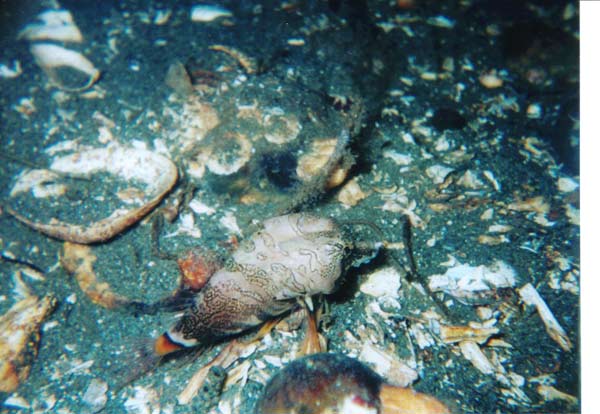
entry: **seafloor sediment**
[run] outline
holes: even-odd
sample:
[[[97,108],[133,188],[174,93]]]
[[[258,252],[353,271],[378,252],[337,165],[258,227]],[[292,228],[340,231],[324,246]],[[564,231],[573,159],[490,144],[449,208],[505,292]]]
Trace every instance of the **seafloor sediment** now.
[[[315,301],[324,304],[318,330],[329,351],[349,355],[368,364],[389,383],[411,387],[465,413],[579,412],[579,152],[578,2],[510,1],[328,1],[220,2],[195,8],[187,2],[3,2],[0,11],[1,188],[0,267],[0,336],[2,412],[111,413],[251,413],[267,379],[298,355],[305,332],[302,308],[280,321],[267,336],[237,351],[225,371],[213,370],[197,394],[189,390],[191,377],[229,344],[218,344],[200,354],[168,359],[132,383],[122,384],[132,367],[134,350],[173,324],[174,313],[142,314],[121,306],[130,301],[152,303],[172,294],[181,281],[176,259],[197,248],[225,258],[267,218],[293,211],[307,211],[354,224],[348,238],[384,246],[343,273],[335,293]]]

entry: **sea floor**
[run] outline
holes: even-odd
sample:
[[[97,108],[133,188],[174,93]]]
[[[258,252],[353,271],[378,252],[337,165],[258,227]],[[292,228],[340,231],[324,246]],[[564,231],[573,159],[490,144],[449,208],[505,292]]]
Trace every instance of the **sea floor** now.
[[[434,1],[330,1],[217,2],[194,9],[191,2],[0,1],[0,114],[2,213],[0,217],[0,309],[2,376],[0,413],[251,413],[268,378],[299,355],[306,328],[301,308],[282,320],[262,339],[251,344],[253,331],[239,339],[247,342],[224,371],[213,370],[197,394],[187,389],[194,374],[214,358],[228,343],[165,361],[132,383],[122,383],[135,368],[135,350],[173,324],[178,313],[140,314],[120,305],[128,301],[152,303],[173,294],[181,281],[177,260],[196,248],[225,258],[267,218],[292,211],[310,212],[346,223],[371,223],[351,226],[345,237],[372,245],[375,249],[344,272],[334,293],[317,299],[324,306],[318,329],[329,350],[362,360],[386,380],[436,397],[457,413],[571,413],[580,411],[579,280],[579,154],[578,3],[574,1]]]

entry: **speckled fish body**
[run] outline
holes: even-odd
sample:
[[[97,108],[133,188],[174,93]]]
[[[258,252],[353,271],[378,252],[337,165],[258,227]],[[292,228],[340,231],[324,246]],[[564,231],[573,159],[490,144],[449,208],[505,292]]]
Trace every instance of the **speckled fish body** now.
[[[255,233],[241,244],[224,267],[216,272],[196,296],[193,304],[178,322],[166,334],[169,340],[183,347],[188,347],[214,342],[256,326],[291,309],[301,297],[331,293],[341,273],[345,247],[341,231],[333,220],[306,214],[291,214],[268,219],[263,224],[263,229]]]

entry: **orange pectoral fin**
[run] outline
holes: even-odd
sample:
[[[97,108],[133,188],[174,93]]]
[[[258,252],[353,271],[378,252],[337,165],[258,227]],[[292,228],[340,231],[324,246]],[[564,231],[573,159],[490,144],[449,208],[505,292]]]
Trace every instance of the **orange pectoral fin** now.
[[[167,333],[164,333],[156,339],[154,346],[154,350],[157,355],[162,356],[178,351],[185,347],[175,342],[171,339]]]

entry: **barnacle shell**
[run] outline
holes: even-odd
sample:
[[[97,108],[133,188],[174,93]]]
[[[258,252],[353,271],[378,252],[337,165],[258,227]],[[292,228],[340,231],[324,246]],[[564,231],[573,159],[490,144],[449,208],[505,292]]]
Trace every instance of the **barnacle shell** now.
[[[284,144],[295,140],[302,128],[302,126],[296,116],[292,114],[286,114],[279,108],[273,108],[267,112],[264,116],[263,124],[266,130],[265,135],[265,139],[270,142],[276,144]]]
[[[37,354],[37,345],[40,337],[39,332],[41,324],[54,308],[56,301],[52,296],[47,296],[41,299],[35,296],[27,296],[26,298],[16,303],[5,314],[0,317],[0,392],[12,392],[29,376],[31,357]]]
[[[304,181],[309,181],[320,173],[331,157],[336,148],[338,141],[337,137],[331,139],[317,140],[313,141],[310,150],[299,158],[296,172],[299,178]],[[345,179],[349,169],[339,166],[334,168],[327,183],[327,188],[333,188],[341,184]]]
[[[217,175],[230,175],[236,173],[246,165],[251,158],[253,149],[252,145],[245,135],[238,133],[225,133],[214,139],[202,156],[206,158],[206,166],[211,172]]]

